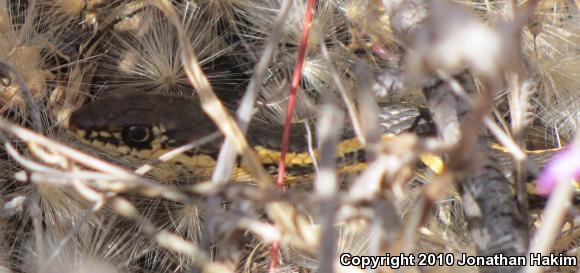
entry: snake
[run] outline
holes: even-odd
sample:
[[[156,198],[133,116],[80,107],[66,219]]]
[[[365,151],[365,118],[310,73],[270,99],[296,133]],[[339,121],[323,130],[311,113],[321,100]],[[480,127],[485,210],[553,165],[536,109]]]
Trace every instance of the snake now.
[[[83,142],[113,155],[144,160],[152,160],[171,150],[207,136],[218,131],[217,127],[203,111],[195,97],[164,94],[148,94],[137,92],[116,92],[89,102],[72,113],[69,120],[69,129]],[[435,134],[436,130],[427,108],[422,108],[411,103],[398,103],[381,103],[379,117],[381,128],[384,138],[408,131],[422,135]],[[280,141],[282,137],[282,126],[262,119],[254,119],[250,124],[247,136],[248,142],[254,149],[261,163],[269,173],[276,175],[280,156]],[[224,137],[219,137],[193,149],[180,154],[168,162],[170,171],[182,172],[201,177],[210,177],[213,172]],[[315,158],[309,150],[306,129],[302,124],[292,124],[288,153],[285,159],[287,180],[298,180],[315,176]],[[345,126],[336,153],[337,169],[338,173],[348,173],[362,171],[367,165],[364,147],[349,126]],[[513,171],[513,163],[507,149],[495,143],[492,148],[498,156],[500,164],[505,169]],[[549,149],[526,152],[533,160],[542,165],[559,149]],[[250,179],[238,160],[232,179],[237,180]],[[424,163],[429,166],[436,163]]]

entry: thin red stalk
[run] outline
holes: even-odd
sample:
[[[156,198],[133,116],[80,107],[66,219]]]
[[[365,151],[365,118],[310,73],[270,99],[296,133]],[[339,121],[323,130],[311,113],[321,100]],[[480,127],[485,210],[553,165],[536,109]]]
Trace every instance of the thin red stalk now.
[[[286,172],[285,159],[289,144],[290,126],[292,118],[292,114],[295,106],[297,91],[300,84],[303,65],[307,48],[308,39],[313,17],[313,10],[316,0],[309,0],[303,24],[303,30],[298,57],[294,71],[288,104],[286,112],[284,127],[284,132],[282,141],[277,183],[279,189],[283,189],[285,182],[285,170]]]
[[[306,11],[305,17],[303,21],[303,30],[298,57],[295,68],[291,85],[290,94],[285,119],[283,136],[280,155],[277,184],[279,189],[283,191],[285,183],[285,176],[286,166],[285,162],[286,154],[288,149],[290,132],[290,127],[292,119],[292,115],[295,105],[297,91],[301,81],[302,70],[307,48],[309,35],[313,18],[313,10],[316,0],[309,0]],[[276,272],[278,267],[278,259],[280,250],[279,247],[279,241],[274,241],[272,245],[272,249],[270,269],[271,273]]]
[[[279,242],[277,239],[275,242],[274,240],[272,244],[271,257],[271,261],[270,268],[269,272],[272,273],[277,272],[280,249],[279,246]]]

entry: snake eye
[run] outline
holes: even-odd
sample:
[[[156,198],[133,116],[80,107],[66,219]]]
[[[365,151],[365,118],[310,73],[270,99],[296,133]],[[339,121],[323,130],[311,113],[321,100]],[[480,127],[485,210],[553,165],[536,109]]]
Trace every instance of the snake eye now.
[[[148,127],[140,126],[132,126],[125,130],[125,134],[124,134],[126,139],[132,141],[130,142],[140,143],[148,141],[150,138],[150,132]]]

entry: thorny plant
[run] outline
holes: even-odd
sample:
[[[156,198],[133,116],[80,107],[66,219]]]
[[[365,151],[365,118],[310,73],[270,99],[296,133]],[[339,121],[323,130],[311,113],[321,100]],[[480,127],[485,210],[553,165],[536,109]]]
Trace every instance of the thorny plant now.
[[[579,4],[566,1],[490,2],[364,1],[318,0],[313,12],[311,42],[300,45],[298,36],[307,5],[302,1],[201,0],[197,1],[102,1],[1,1],[0,37],[2,99],[0,128],[3,145],[0,205],[0,272],[248,272],[273,271],[364,272],[362,268],[340,266],[336,257],[342,253],[375,255],[424,252],[491,255],[495,254],[558,253],[579,257],[580,232],[573,188],[567,183],[549,182],[554,191],[545,210],[539,212],[528,207],[527,175],[537,176],[543,167],[527,157],[527,151],[561,147],[573,141],[578,117],[578,91],[580,28]],[[195,93],[206,113],[220,130],[145,163],[92,156],[93,150],[70,139],[66,127],[67,116],[91,97],[134,87],[154,92]],[[280,106],[278,90],[288,90],[287,71],[303,60],[305,66],[299,91],[304,112],[288,116],[295,122],[316,116],[317,129],[308,136],[313,158],[318,159],[316,180],[287,185],[284,191],[278,191],[244,136],[253,116],[275,120],[291,109]],[[211,180],[197,183],[163,183],[147,173],[166,160],[222,136],[226,136]],[[436,138],[407,133],[387,138],[381,137],[377,99],[427,104],[439,132]],[[352,127],[364,147],[369,166],[357,175],[338,174],[334,155],[342,127]],[[243,75],[251,76],[234,118],[231,104],[209,76],[216,71],[220,82],[223,78],[218,65],[223,57],[236,63],[236,81]],[[493,136],[513,157],[514,190],[510,189],[508,178],[490,163],[488,145]],[[237,154],[253,178],[253,183],[233,183],[228,180]],[[546,169],[569,179],[578,178],[578,165],[564,170],[553,164]],[[576,267],[528,267],[526,273],[541,270],[576,272]],[[480,272],[504,272],[505,268],[481,267]],[[475,270],[450,266],[435,269],[444,271]],[[268,249],[273,244],[280,248],[280,256]],[[555,66],[549,55],[565,61]],[[121,56],[119,63],[112,66],[112,56]],[[305,53],[302,60],[294,60],[301,49]],[[559,161],[574,157],[562,152]]]

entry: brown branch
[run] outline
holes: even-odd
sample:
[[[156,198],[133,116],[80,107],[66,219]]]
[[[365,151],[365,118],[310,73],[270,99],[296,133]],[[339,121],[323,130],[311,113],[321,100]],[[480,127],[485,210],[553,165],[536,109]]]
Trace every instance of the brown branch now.
[[[449,155],[449,163],[445,172],[426,189],[426,200],[423,213],[427,212],[441,196],[445,189],[453,180],[457,180],[463,195],[463,204],[469,228],[479,255],[490,255],[501,253],[508,255],[522,255],[526,253],[528,239],[527,218],[521,214],[509,188],[509,183],[496,165],[489,152],[489,135],[483,128],[485,118],[491,109],[493,93],[500,88],[501,69],[505,68],[498,65],[497,71],[484,75],[485,88],[472,104],[454,94],[452,86],[439,78],[432,77],[423,84],[423,92],[428,101],[433,118],[438,128],[439,134],[447,144],[457,144]],[[404,0],[399,2],[384,1],[391,18],[391,24],[396,35],[410,46],[430,50],[423,43],[431,42],[429,38],[436,37],[442,32],[436,28],[439,18],[428,17],[426,11],[432,9],[430,5],[423,1]],[[471,96],[477,95],[476,86],[469,72],[465,71],[452,73],[453,83],[458,83]],[[482,72],[489,72],[488,67],[468,62],[464,65],[473,65]],[[498,272],[501,268],[485,267],[484,272]],[[439,63],[435,62],[430,65],[450,65],[443,60]],[[438,67],[431,67],[417,73],[421,74],[430,69],[437,71]],[[431,20],[429,24],[423,25],[426,20]],[[440,9],[437,13],[443,15]]]

